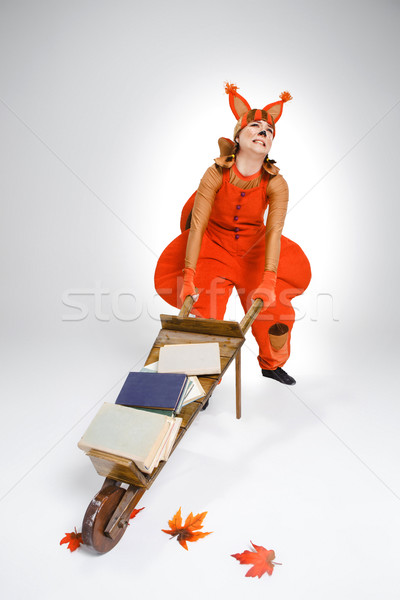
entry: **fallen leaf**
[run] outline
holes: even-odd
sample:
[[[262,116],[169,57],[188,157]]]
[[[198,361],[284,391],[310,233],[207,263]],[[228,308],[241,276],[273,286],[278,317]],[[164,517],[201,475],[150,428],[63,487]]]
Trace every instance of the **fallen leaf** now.
[[[196,531],[203,527],[202,523],[207,513],[205,512],[195,515],[191,512],[186,519],[184,524],[182,525],[181,507],[179,509],[172,519],[168,521],[170,529],[166,530],[162,529],[163,532],[171,535],[171,538],[176,536],[180,545],[188,551],[187,542],[195,542],[213,532],[206,532]]]
[[[139,512],[145,508],[146,507],[143,507],[139,509],[133,509],[133,510],[130,515],[129,519],[131,520],[131,519],[135,518],[135,517]]]
[[[256,551],[243,551],[245,552],[230,555],[235,558],[242,564],[253,564],[254,566],[246,573],[245,577],[254,577],[258,576],[260,578],[266,572],[271,575],[276,564],[282,564],[274,562],[275,556],[274,550],[268,550],[262,546],[258,546],[250,542],[255,550]]]
[[[82,534],[77,532],[76,527],[75,529],[74,527],[75,531],[70,533],[65,533],[65,537],[60,541],[60,545],[64,544],[68,544],[67,548],[72,552],[76,550],[83,542],[82,541]]]

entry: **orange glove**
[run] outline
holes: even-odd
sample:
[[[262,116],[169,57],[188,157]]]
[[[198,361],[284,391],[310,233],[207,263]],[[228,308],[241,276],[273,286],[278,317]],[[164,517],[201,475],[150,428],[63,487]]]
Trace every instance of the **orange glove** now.
[[[187,296],[192,296],[195,302],[198,298],[199,294],[198,294],[194,285],[194,279],[195,271],[191,268],[183,268],[183,286],[180,293],[180,301],[184,302]]]
[[[269,306],[274,303],[276,298],[275,293],[275,289],[277,276],[275,272],[271,271],[264,271],[263,279],[257,288],[252,295],[252,299],[254,300],[258,298],[262,299],[264,304],[263,309],[264,311]]]

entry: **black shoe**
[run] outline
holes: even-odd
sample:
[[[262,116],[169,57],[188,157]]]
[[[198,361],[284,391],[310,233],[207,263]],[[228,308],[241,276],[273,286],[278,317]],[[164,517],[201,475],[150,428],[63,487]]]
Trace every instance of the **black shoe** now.
[[[262,369],[262,375],[275,380],[286,385],[294,385],[296,382],[296,380],[285,372],[282,368],[278,367],[277,369],[273,370],[268,370]]]

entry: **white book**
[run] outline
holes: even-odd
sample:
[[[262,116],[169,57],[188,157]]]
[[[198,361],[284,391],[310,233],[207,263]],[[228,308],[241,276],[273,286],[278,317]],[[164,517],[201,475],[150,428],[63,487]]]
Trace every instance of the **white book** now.
[[[221,367],[219,345],[216,341],[209,343],[187,344],[180,344],[166,345],[160,348],[158,371],[160,373],[184,373],[188,375],[204,375],[217,374],[221,373]]]
[[[160,460],[167,460],[183,419],[176,417],[172,417],[115,404],[104,403],[92,421],[77,446],[86,452],[92,449],[131,459],[138,467],[142,471],[149,474],[158,466]]]

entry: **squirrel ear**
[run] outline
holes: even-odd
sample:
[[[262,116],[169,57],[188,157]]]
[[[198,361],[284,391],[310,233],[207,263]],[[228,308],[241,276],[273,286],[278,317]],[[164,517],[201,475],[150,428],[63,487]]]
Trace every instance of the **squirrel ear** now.
[[[240,96],[237,92],[238,87],[234,84],[226,83],[225,87],[225,91],[229,96],[229,104],[232,111],[237,120],[238,120],[247,112],[252,109],[249,104],[241,95]]]
[[[218,143],[220,151],[220,155],[221,157],[225,156],[230,155],[234,152],[233,151],[235,144],[229,138],[225,138],[221,137],[223,138],[219,138]]]
[[[292,96],[289,92],[285,91],[280,94],[281,100],[270,104],[264,107],[263,110],[269,113],[273,118],[275,123],[278,121],[282,114],[283,104],[288,101],[292,100]]]
[[[276,101],[278,102],[272,103],[264,107],[263,110],[264,111],[268,112],[272,117],[275,123],[278,121],[282,113],[283,103],[280,101]]]

